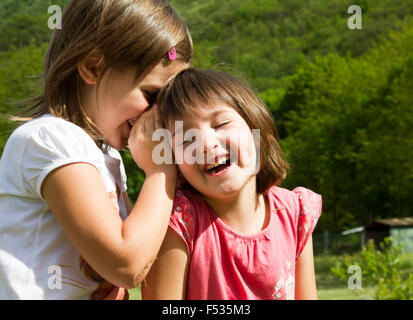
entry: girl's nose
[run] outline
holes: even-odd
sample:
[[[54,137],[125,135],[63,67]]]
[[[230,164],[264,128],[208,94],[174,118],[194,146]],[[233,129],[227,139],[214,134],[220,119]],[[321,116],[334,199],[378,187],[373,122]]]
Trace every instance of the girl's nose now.
[[[205,132],[203,132],[204,147],[203,150],[204,153],[212,153],[218,148],[220,144],[220,140],[215,131],[215,130],[211,129],[213,130],[208,130]]]
[[[218,148],[218,146],[220,145],[216,144],[210,147],[205,147],[203,152],[206,154],[209,153],[213,152],[214,150]]]

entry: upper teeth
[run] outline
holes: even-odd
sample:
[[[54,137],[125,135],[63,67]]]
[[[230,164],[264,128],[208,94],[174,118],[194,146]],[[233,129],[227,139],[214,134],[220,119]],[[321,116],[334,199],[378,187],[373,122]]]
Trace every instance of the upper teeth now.
[[[226,156],[216,160],[217,161],[213,164],[210,164],[206,165],[205,169],[209,170],[217,166],[225,163],[229,159],[229,155]]]

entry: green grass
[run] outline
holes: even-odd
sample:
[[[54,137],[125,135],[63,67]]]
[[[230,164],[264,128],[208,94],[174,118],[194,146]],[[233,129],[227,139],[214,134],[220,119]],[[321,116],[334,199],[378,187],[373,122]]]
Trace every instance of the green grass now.
[[[141,300],[141,291],[140,284],[139,286],[133,289],[128,290],[129,294],[129,300]]]
[[[330,269],[334,265],[336,261],[343,261],[345,256],[337,256],[330,255],[326,256],[315,256],[314,259],[317,287],[318,298],[321,300],[356,300],[373,299],[375,287],[364,287],[362,281],[362,289],[349,289],[346,283],[345,283],[337,276],[332,273]]]
[[[317,291],[319,300],[372,300],[374,296],[375,287],[370,287],[359,289],[348,289],[345,285],[341,285],[341,287],[336,288],[320,289],[320,287]]]
[[[374,293],[378,286],[368,286],[363,283],[363,277],[362,282],[361,289],[349,289],[346,283],[345,283],[337,276],[332,273],[330,269],[338,261],[344,261],[346,255],[332,255],[326,256],[320,255],[322,256],[315,256],[314,260],[317,286],[318,298],[321,300],[367,300],[374,299]],[[404,273],[407,274],[413,272],[413,253],[403,253],[400,258],[400,262]],[[357,254],[352,255],[347,255],[351,261],[357,260]]]
[[[314,257],[318,297],[321,300],[367,300],[374,299],[374,293],[377,287],[375,286],[367,286],[362,282],[362,289],[349,289],[346,283],[345,283],[337,276],[332,273],[330,269],[334,265],[336,261],[344,261],[346,255],[331,255],[325,256],[322,255]],[[404,253],[400,258],[400,262],[402,266],[403,270],[406,274],[413,272],[413,253]],[[139,285],[137,288],[129,290],[130,300],[141,300],[141,290]],[[355,261],[358,255],[351,255],[351,260]]]

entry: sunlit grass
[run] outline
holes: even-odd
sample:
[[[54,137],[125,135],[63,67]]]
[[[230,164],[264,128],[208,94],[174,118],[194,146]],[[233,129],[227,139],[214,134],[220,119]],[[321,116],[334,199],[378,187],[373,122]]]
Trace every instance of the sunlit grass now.
[[[345,257],[349,258],[350,261],[356,261],[358,256],[357,253],[353,255],[329,255],[325,256],[321,255],[314,258],[317,286],[318,298],[321,300],[357,300],[374,299],[374,294],[377,287],[376,285],[366,285],[363,281],[363,277],[361,283],[361,289],[349,289],[346,283],[344,282],[331,272],[331,268],[336,262],[340,261],[344,262]],[[413,253],[403,253],[400,257],[400,262],[404,273],[407,274],[413,272]]]
[[[129,300],[141,300],[141,293],[140,284],[139,286],[133,289],[128,290],[129,294]]]

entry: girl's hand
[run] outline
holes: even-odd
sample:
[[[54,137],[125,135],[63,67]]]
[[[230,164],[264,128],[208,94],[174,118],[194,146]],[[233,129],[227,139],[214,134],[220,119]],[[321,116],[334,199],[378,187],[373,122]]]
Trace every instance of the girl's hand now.
[[[96,272],[86,261],[81,255],[79,261],[80,268],[81,270],[89,280],[94,281],[99,283],[98,287],[92,294],[91,299],[96,300],[129,300],[129,295],[128,291],[124,288],[118,287],[107,281]]]
[[[118,287],[104,280],[104,281],[100,282],[99,285],[98,289],[93,293],[92,298],[94,300],[129,300],[129,294],[127,289]]]
[[[168,172],[176,176],[176,166],[173,164],[157,164],[153,161],[152,154],[154,148],[160,141],[153,141],[152,136],[155,131],[163,128],[162,122],[159,115],[158,107],[155,104],[150,110],[146,111],[141,115],[132,128],[128,143],[131,154],[136,163],[140,166],[147,176],[152,173],[158,171]]]

